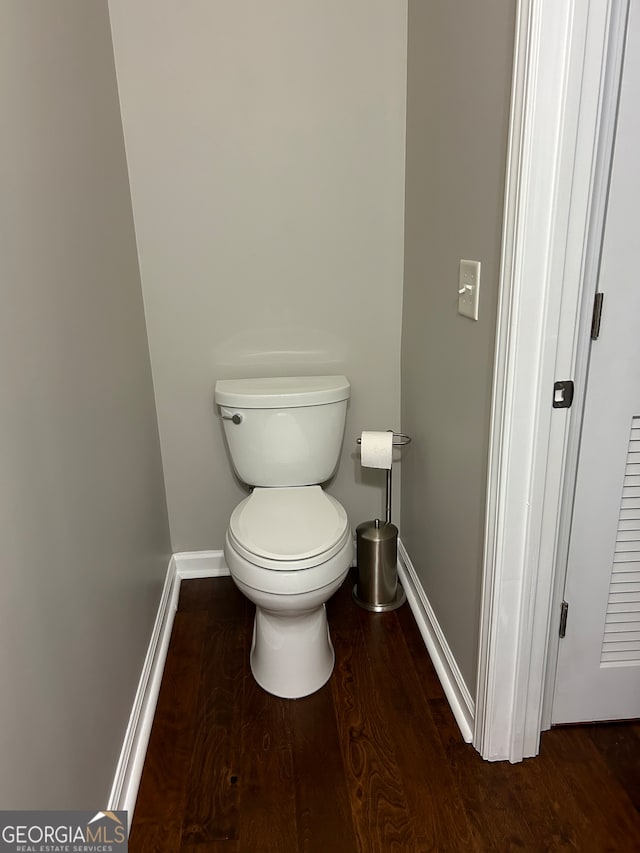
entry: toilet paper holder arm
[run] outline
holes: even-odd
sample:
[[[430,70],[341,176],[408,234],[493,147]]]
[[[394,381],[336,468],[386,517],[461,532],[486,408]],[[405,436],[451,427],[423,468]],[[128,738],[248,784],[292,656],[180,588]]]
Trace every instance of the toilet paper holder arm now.
[[[385,509],[385,523],[391,523],[391,506],[392,484],[392,470],[391,467],[386,470],[386,486]],[[393,438],[392,443],[394,447],[400,447],[408,445],[412,441],[411,437],[403,433],[397,433],[389,429],[388,432],[393,432]],[[358,445],[361,445],[361,438],[356,439]]]
[[[392,443],[394,447],[408,445],[413,440],[409,436],[403,433],[397,433],[389,429],[388,432],[393,432],[393,439]],[[355,440],[359,446],[361,443],[361,439],[360,437]]]

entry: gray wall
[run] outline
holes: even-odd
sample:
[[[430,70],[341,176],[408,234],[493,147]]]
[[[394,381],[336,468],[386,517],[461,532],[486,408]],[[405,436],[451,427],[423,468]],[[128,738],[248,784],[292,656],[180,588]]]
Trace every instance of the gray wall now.
[[[342,462],[329,491],[344,503],[353,525],[382,512],[384,476],[378,471],[361,474],[355,440],[362,430],[400,427],[400,345],[402,297],[407,0],[328,0],[226,3],[195,0],[109,0],[160,430],[173,550],[221,549],[230,512],[245,491],[233,478],[212,399],[215,380],[222,377],[345,372],[353,386]]]
[[[105,2],[4,0],[0,6],[0,101],[1,107],[0,284],[0,526],[2,591],[0,597],[0,802],[3,808],[97,808],[106,804],[159,599],[170,552],[155,413],[107,8]]]
[[[415,440],[406,453],[402,485],[402,538],[471,693],[475,693],[490,408],[515,12],[515,0],[492,0],[488,3],[410,0],[409,7],[405,269],[402,351],[402,426]],[[462,258],[482,261],[479,321],[475,323],[457,314],[458,261]]]

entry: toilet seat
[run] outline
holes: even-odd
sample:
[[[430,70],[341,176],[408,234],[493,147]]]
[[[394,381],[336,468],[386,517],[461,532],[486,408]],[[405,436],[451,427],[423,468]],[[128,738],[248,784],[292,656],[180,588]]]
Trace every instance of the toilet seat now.
[[[350,531],[346,512],[339,502],[322,490],[319,485],[301,487],[257,488],[235,508],[230,519],[228,535],[231,544],[237,553],[250,562],[264,568],[286,571],[308,568],[326,561],[339,552],[350,539]]]

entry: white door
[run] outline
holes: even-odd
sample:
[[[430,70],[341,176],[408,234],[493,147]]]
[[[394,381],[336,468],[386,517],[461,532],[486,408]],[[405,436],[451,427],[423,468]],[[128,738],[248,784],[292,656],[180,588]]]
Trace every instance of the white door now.
[[[640,717],[640,108],[640,0],[633,0],[631,6],[599,284],[605,300],[599,337],[592,345],[564,601],[568,603],[566,635],[560,642],[552,718],[552,723],[622,719]]]

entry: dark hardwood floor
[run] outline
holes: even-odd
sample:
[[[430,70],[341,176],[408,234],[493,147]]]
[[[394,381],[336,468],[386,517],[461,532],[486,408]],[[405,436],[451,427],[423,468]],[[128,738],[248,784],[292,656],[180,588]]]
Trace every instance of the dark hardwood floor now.
[[[327,606],[337,662],[330,682],[313,696],[298,700],[280,700],[262,691],[251,677],[248,658],[254,610],[227,578],[184,581],[130,837],[130,850],[193,853],[323,853],[437,851],[640,851],[640,724],[569,727],[544,733],[540,756],[517,765],[484,762],[461,737],[408,606],[387,614],[370,614],[352,604],[350,578]]]

